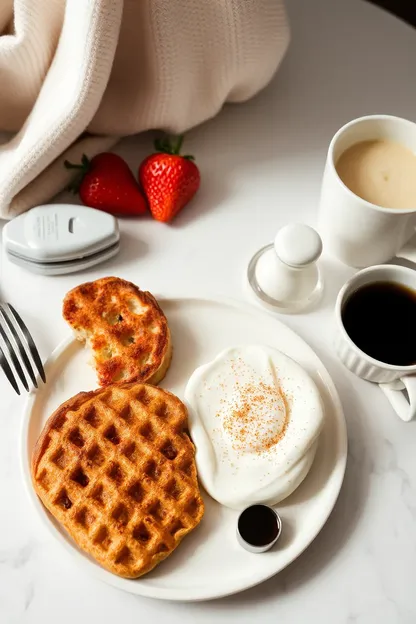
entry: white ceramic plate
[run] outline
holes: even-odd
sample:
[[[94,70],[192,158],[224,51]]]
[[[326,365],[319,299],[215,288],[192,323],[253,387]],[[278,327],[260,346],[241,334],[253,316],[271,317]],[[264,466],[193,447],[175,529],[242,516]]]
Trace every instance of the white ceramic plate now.
[[[169,558],[142,579],[128,580],[112,575],[83,553],[58,525],[37,498],[31,485],[30,462],[33,447],[48,416],[65,400],[82,390],[86,391],[96,387],[95,374],[88,364],[89,353],[70,337],[53,352],[46,368],[48,383],[30,396],[26,405],[22,433],[22,459],[24,476],[29,494],[39,515],[54,537],[70,551],[85,569],[109,584],[132,593],[162,599],[191,601],[217,598],[247,589],[271,577],[296,559],[314,539],[325,523],[335,503],[343,481],[347,454],[347,433],[341,403],[331,378],[320,360],[307,344],[291,330],[271,316],[250,307],[234,303],[197,299],[165,299],[161,303],[171,328],[174,350],[171,368],[161,385],[182,398],[187,380],[196,367],[213,359],[217,353],[232,345],[259,343],[278,348],[302,365],[311,375],[319,387],[325,405],[326,421],[320,437],[317,454],[310,473],[300,487],[277,507],[284,523],[282,536],[273,550],[263,554],[250,554],[238,545],[235,535],[237,512],[223,507],[204,494],[206,509],[201,525],[189,535]]]

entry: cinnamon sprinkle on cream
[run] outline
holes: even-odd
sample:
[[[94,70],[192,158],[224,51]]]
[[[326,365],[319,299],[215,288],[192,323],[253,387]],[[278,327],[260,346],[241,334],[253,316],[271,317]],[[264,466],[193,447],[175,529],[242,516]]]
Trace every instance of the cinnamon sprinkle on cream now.
[[[243,386],[237,387],[237,391],[230,401],[226,401],[217,416],[221,418],[224,432],[231,438],[234,451],[243,451],[253,453],[262,453],[271,449],[284,437],[289,420],[289,411],[285,397],[278,387],[268,384],[263,381],[256,380]],[[238,381],[235,386],[239,386]]]

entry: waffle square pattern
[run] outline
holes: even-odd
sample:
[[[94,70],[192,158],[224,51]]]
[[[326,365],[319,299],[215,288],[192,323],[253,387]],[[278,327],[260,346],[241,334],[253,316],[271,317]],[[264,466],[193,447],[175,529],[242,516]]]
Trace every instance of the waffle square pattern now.
[[[78,545],[109,571],[126,578],[136,578],[150,571],[176,548],[184,537],[198,525],[204,513],[204,505],[199,491],[194,456],[195,450],[187,430],[187,410],[177,397],[164,390],[147,384],[133,383],[108,387],[91,392],[78,394],[58,408],[45,425],[34,451],[32,463],[32,474],[35,490],[49,512],[61,523]]]

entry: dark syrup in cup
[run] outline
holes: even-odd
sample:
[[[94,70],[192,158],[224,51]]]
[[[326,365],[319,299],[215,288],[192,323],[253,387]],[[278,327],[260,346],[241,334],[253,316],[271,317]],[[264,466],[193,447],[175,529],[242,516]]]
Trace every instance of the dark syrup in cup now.
[[[253,505],[245,509],[239,516],[237,528],[237,535],[242,546],[253,552],[263,552],[272,547],[279,537],[281,532],[281,520],[278,514],[272,508],[265,505],[257,504],[259,505]]]

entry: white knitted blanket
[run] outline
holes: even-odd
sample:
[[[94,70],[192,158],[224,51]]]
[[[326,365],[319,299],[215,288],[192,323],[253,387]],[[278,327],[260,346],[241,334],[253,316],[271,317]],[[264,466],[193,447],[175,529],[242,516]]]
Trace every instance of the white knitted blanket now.
[[[65,158],[76,162],[84,152],[91,156],[110,147],[122,136],[150,129],[161,129],[171,132],[182,132],[214,116],[226,101],[238,102],[248,99],[269,82],[283,57],[289,41],[289,31],[282,0],[0,0],[0,131],[10,132],[11,139],[0,147],[0,218],[9,219],[33,206],[47,201],[69,182],[69,174],[62,165]]]

